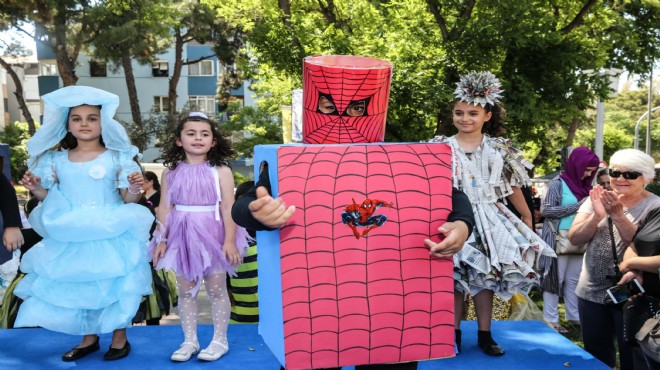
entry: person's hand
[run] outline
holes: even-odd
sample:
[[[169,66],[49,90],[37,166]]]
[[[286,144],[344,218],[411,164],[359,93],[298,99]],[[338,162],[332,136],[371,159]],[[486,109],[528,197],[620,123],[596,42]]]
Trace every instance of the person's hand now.
[[[622,275],[621,279],[617,282],[617,285],[622,285],[631,281],[636,278],[638,278],[638,275],[636,271],[630,270],[625,272],[621,269]]]
[[[3,235],[3,243],[9,252],[11,252],[19,248],[24,244],[24,240],[23,236],[19,227],[9,227],[5,229]]]
[[[429,248],[430,254],[439,257],[450,257],[452,256],[461,250],[466,241],[469,236],[468,232],[469,230],[467,225],[462,221],[458,221],[454,222],[447,222],[437,229],[438,231],[445,236],[444,240],[438,244],[428,239],[424,240],[425,245]]]
[[[632,264],[637,257],[631,257],[621,262],[619,265],[620,273],[625,274],[633,270],[631,267]],[[622,282],[623,280],[623,278],[622,277]],[[628,282],[626,281],[624,281],[624,282]]]
[[[640,285],[643,283],[643,275],[637,271],[633,270],[623,273],[622,277],[617,283],[617,285],[621,285],[626,284],[632,282],[633,279],[637,279],[639,281]],[[632,301],[637,297],[643,295],[643,293],[638,293],[628,298],[628,301]]]
[[[619,196],[616,192],[607,190],[603,190],[601,197],[602,204],[606,213],[610,215],[619,215],[623,214],[623,203],[619,200]]]
[[[144,178],[141,172],[135,172],[132,173],[127,176],[130,186],[130,188],[135,189],[139,189],[143,186],[144,182]]]
[[[43,190],[43,188],[41,184],[41,178],[38,176],[29,171],[27,171],[19,182],[22,185],[28,190],[32,192],[36,192],[42,190]]]
[[[249,209],[255,219],[267,227],[272,228],[278,228],[282,227],[295,211],[295,206],[290,206],[287,208],[286,204],[279,198],[272,198],[268,193],[265,187],[261,186],[256,189],[257,199],[249,203]]]
[[[239,252],[234,242],[225,242],[222,248],[223,253],[226,259],[231,265],[235,266],[239,265],[242,261],[242,257]]]
[[[607,213],[604,207],[602,198],[603,190],[602,186],[598,185],[591,190],[589,194],[592,204],[592,208],[594,212],[594,216],[598,219],[602,219],[606,217]]]
[[[160,241],[155,249],[154,249],[152,257],[153,259],[153,264],[154,268],[155,268],[160,258],[162,258],[165,254],[167,247],[166,241],[161,241],[161,243]]]

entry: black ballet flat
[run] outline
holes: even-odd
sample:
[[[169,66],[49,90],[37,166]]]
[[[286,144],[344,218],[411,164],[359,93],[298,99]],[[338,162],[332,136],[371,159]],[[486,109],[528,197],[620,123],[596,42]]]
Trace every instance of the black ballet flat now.
[[[84,357],[91,353],[100,350],[99,339],[97,336],[95,343],[92,344],[86,347],[78,348],[74,348],[62,355],[62,361],[68,362],[75,361]]]
[[[485,354],[492,356],[501,356],[505,354],[505,352],[502,347],[501,347],[496,343],[492,342],[492,343],[479,344],[479,346]]]
[[[108,351],[106,352],[104,356],[104,360],[111,361],[120,359],[126,357],[130,352],[131,348],[130,344],[127,340],[123,348],[118,349],[110,347]]]

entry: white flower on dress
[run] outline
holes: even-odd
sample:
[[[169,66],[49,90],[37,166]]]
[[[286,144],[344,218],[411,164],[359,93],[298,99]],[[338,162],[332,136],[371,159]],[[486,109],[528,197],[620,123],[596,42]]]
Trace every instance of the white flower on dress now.
[[[94,165],[89,169],[88,173],[92,178],[97,179],[101,179],[105,176],[107,172],[105,168],[102,166],[98,165]]]

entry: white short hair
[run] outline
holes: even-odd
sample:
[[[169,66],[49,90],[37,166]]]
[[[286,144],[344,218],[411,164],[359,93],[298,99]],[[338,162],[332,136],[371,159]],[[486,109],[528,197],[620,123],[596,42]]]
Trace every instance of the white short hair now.
[[[611,169],[619,166],[624,168],[627,170],[636,171],[642,173],[647,183],[654,180],[655,176],[655,160],[649,155],[637,149],[623,149],[617,151],[611,156],[609,165]]]

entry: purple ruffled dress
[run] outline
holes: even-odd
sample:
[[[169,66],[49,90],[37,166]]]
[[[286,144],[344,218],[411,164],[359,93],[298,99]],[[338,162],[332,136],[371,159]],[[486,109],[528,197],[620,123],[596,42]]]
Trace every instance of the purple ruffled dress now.
[[[167,194],[168,207],[171,203],[175,205],[169,214],[166,221],[166,227],[168,234],[167,248],[164,257],[158,261],[156,268],[172,269],[179,276],[183,276],[190,281],[201,282],[206,275],[219,268],[235,276],[237,266],[232,266],[226,259],[222,251],[225,235],[224,223],[219,209],[220,193],[219,185],[214,174],[218,172],[206,162],[194,165],[190,165],[184,162],[180,162],[175,169],[167,174],[168,189]],[[240,253],[244,256],[250,239],[249,235],[244,228],[237,226],[236,230],[235,243]],[[150,246],[151,252],[156,247],[155,236]]]

